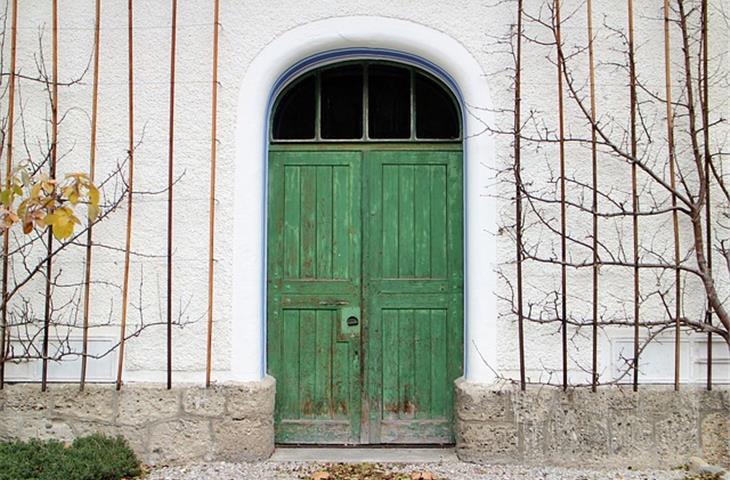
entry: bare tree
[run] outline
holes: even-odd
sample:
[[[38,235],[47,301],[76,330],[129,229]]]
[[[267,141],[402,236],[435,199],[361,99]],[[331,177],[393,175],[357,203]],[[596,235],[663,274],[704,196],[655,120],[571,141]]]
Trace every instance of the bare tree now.
[[[15,113],[11,119],[7,108],[0,120],[0,159],[5,173],[6,159],[13,174],[2,178],[3,206],[0,212],[0,225],[4,234],[3,273],[5,294],[0,303],[0,387],[4,379],[4,366],[10,362],[19,363],[37,360],[48,362],[84,357],[97,359],[108,355],[119,347],[119,340],[101,352],[90,353],[75,340],[83,335],[85,343],[90,330],[118,325],[118,314],[111,307],[105,319],[88,324],[82,321],[82,292],[90,287],[88,277],[70,275],[61,268],[50,271],[49,266],[67,253],[83,251],[90,243],[96,251],[123,251],[120,247],[93,239],[89,232],[97,224],[110,220],[131,194],[126,175],[131,152],[121,152],[118,160],[104,159],[106,174],[91,187],[99,191],[98,213],[79,223],[69,235],[54,239],[50,234],[49,215],[60,208],[86,210],[96,206],[87,201],[72,200],[58,192],[65,174],[83,175],[65,168],[64,161],[73,151],[73,147],[60,153],[54,151],[58,146],[52,129],[71,121],[70,112],[79,110],[78,106],[61,110],[54,122],[53,113],[56,109],[53,88],[73,89],[83,87],[92,62],[74,78],[64,82],[56,81],[48,71],[47,61],[43,46],[43,29],[39,30],[37,46],[34,52],[35,70],[29,73],[9,67],[5,46],[10,40],[9,5],[7,1],[1,21],[0,44],[0,104],[9,105],[13,87],[17,96],[14,100]],[[140,280],[137,300],[131,300],[131,307],[136,310],[136,322],[125,332],[125,339],[136,337],[149,327],[167,325],[167,320],[147,318],[142,298],[144,283]],[[41,183],[55,188],[38,202],[40,213],[34,217],[26,214],[33,222],[26,225],[19,216],[18,204],[35,188],[42,190]],[[28,117],[26,109],[28,97],[27,90],[36,102],[45,99],[46,115],[41,121]],[[121,291],[121,279],[104,278],[90,282]],[[179,326],[190,322],[187,316],[188,303],[180,306],[173,323]],[[54,178],[47,173],[55,154],[58,158],[59,170]],[[152,257],[139,251],[130,252],[138,258]],[[134,192],[135,194],[160,195],[166,192]],[[15,161],[7,154],[16,151]],[[14,181],[19,191],[12,194]]]
[[[610,54],[594,63],[595,34],[581,22],[590,21],[590,0],[560,12],[560,0],[542,0],[520,11],[520,27],[492,44],[511,55],[517,68],[511,69],[519,89],[520,48],[548,49],[560,100],[556,111],[521,110],[518,89],[514,110],[497,112],[503,121],[489,127],[494,134],[511,137],[517,147],[510,167],[498,172],[498,178],[514,191],[518,217],[506,218],[502,231],[511,234],[518,245],[518,279],[509,265],[499,270],[508,292],[500,298],[508,304],[509,316],[529,324],[558,325],[563,337],[565,371],[567,333],[590,336],[591,328],[634,327],[635,347],[619,379],[634,372],[636,382],[638,356],[664,331],[676,331],[677,356],[680,330],[692,330],[723,338],[730,348],[730,314],[723,291],[730,283],[730,198],[726,154],[728,127],[722,115],[728,98],[710,93],[728,88],[727,49],[713,54],[709,19],[726,30],[728,23],[723,7],[708,0],[671,0],[665,9],[656,1],[655,15],[647,20],[666,26],[666,37],[655,36],[639,45],[634,38],[633,11],[629,10],[627,24],[617,25],[604,18],[599,47]],[[593,271],[593,296],[589,295],[590,283],[583,285],[585,310],[572,308],[564,273],[561,285],[533,285],[531,297],[523,301],[521,269],[530,265],[553,266],[590,280]],[[633,300],[619,299],[614,295],[598,298],[598,279],[608,271],[621,271],[634,279],[624,286],[633,293]],[[594,71],[598,69],[615,80],[625,82],[626,88],[607,105],[596,104]],[[525,164],[541,157],[547,177],[536,180],[525,174]],[[651,65],[641,64],[636,59],[649,44],[666,53],[666,59],[652,57]],[[593,166],[580,172],[565,167],[567,149],[584,164]],[[560,29],[570,22],[574,31],[589,32],[581,38],[573,32],[567,42]],[[594,364],[580,367],[596,376],[594,329]],[[683,304],[696,303],[702,297],[703,312]],[[650,81],[665,72],[666,86]],[[611,3],[631,9],[632,1]],[[723,261],[713,266],[713,253]],[[520,153],[531,158],[520,163]]]

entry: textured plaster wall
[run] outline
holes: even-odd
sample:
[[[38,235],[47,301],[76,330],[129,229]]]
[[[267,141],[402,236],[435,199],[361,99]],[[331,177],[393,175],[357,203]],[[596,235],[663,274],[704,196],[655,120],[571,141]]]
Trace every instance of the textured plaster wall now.
[[[221,1],[218,180],[216,230],[216,261],[213,345],[214,381],[230,378],[232,351],[251,348],[251,344],[232,343],[232,300],[240,288],[232,282],[234,269],[258,269],[260,260],[254,255],[242,265],[233,265],[234,170],[263,160],[249,157],[234,166],[236,125],[248,121],[237,117],[239,88],[250,64],[265,47],[283,33],[309,22],[332,17],[363,15],[390,17],[428,26],[454,38],[479,62],[488,83],[496,112],[512,109],[513,93],[509,54],[494,39],[508,31],[514,22],[514,4],[477,1],[320,1]],[[207,295],[207,237],[211,86],[212,8],[208,0],[188,0],[179,3],[175,135],[174,300],[175,313],[186,325],[173,331],[175,381],[203,381]],[[155,192],[165,188],[167,172],[170,12],[168,2],[137,0],[135,4],[135,53],[136,191]],[[59,132],[62,173],[87,168],[91,79],[87,69],[93,46],[93,1],[60,0],[59,73],[62,81],[83,77],[80,84],[59,89],[59,107],[64,116]],[[98,160],[101,176],[125,158],[127,118],[126,1],[103,2]],[[165,321],[165,195],[138,195],[135,200],[133,255],[130,285],[130,327]],[[98,241],[110,248],[98,247],[93,266],[93,322],[112,324],[95,331],[95,335],[117,337],[120,309],[124,215],[122,210],[97,229]],[[529,43],[525,48],[523,110],[544,112],[547,125],[556,123],[555,69],[549,48]],[[640,2],[636,12],[639,76],[658,90],[663,84],[660,2]],[[44,64],[50,69],[50,6],[45,2],[20,2],[18,64],[21,72],[34,72],[39,39],[45,51]],[[130,381],[160,381],[164,378],[165,332],[163,325],[151,327],[128,343],[125,378]],[[618,55],[609,42],[597,42],[598,74],[598,109],[627,116],[627,80],[606,64]],[[529,376],[534,380],[551,378],[545,372],[560,367],[560,344],[555,327],[528,327]],[[480,321],[497,323],[498,364],[489,366],[506,376],[514,375],[517,364],[514,316],[506,315],[508,307],[500,302],[499,310],[480,312]],[[36,149],[43,140],[47,103],[39,87],[26,81],[21,90],[29,149]],[[542,183],[556,167],[556,149],[525,149],[525,178]],[[631,289],[628,272],[603,272],[602,285],[610,308],[620,312]],[[596,2],[595,20],[598,38],[607,38],[609,27],[625,28],[625,11],[614,2]],[[530,301],[540,298],[539,288],[559,281],[558,269],[526,265],[526,298]],[[589,364],[589,338],[571,334],[570,365],[573,380],[585,380],[583,367]],[[67,250],[57,262],[62,280],[77,281],[82,278],[83,248]],[[589,276],[569,272],[571,311],[587,312]],[[509,235],[494,225],[484,225],[484,231],[497,236],[497,256],[509,276],[515,249]],[[585,148],[570,146],[567,151],[568,171],[577,177],[589,178],[588,154]],[[584,43],[585,21],[580,10],[566,21],[563,32],[566,46]],[[513,222],[509,188],[484,186],[482,194],[506,197],[494,200],[506,226]],[[498,169],[511,163],[511,137],[494,136]],[[612,167],[602,180],[626,193],[629,169]],[[727,23],[714,22],[712,43],[719,56],[727,53]],[[702,294],[692,284],[685,300],[688,315],[702,310]],[[568,130],[586,128],[575,107],[566,103]],[[589,218],[576,214],[569,223],[579,237],[588,226]],[[628,225],[610,225],[603,232],[606,243],[619,248],[615,231]],[[512,116],[497,114],[495,128],[509,129]],[[665,222],[643,227],[649,236],[669,225]],[[564,11],[573,11],[580,2],[565,0]],[[503,283],[497,292],[482,292],[486,295],[509,295]],[[603,357],[599,368],[606,372],[608,358]],[[543,31],[528,28],[529,33],[544,37]],[[661,110],[653,115],[657,123],[663,119]],[[645,311],[658,311],[649,300]],[[245,95],[268,95],[258,90]],[[727,10],[727,0],[717,5]],[[727,100],[720,107],[727,114]],[[645,285],[655,280],[647,275]]]

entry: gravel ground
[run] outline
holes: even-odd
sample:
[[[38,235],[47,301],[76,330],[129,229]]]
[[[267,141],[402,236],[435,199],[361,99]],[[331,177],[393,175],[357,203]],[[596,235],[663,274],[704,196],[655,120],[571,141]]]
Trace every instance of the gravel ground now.
[[[438,480],[627,480],[680,480],[686,477],[681,471],[584,470],[549,467],[536,467],[496,465],[488,466],[456,462],[443,463],[397,464],[383,464],[377,465],[386,472],[398,473],[429,472]],[[148,475],[147,480],[224,480],[257,479],[290,480],[308,479],[316,472],[324,470],[328,467],[322,464],[290,462],[286,463],[269,461],[256,463],[215,463],[156,468]],[[347,480],[360,478],[357,476],[345,476]],[[392,476],[386,475],[381,478],[390,480]],[[329,477],[334,480],[339,477]]]

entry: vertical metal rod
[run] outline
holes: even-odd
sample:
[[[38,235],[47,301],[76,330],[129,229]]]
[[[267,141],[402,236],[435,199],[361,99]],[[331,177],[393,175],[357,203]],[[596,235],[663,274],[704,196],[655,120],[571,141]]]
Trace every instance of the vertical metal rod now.
[[[126,325],[128,302],[128,294],[130,259],[132,227],[134,171],[134,77],[133,58],[134,54],[133,43],[133,0],[128,0],[128,123],[128,154],[129,158],[128,173],[128,199],[127,208],[125,253],[124,274],[122,294],[122,314],[121,318],[119,352],[117,369],[116,390],[120,389],[122,385],[122,380],[126,333]]]
[[[217,107],[218,85],[218,51],[219,29],[219,0],[215,0],[214,5],[213,55],[212,90],[211,113],[211,142],[210,165],[209,218],[208,295],[208,322],[206,346],[206,387],[210,386],[211,382],[212,360],[213,301],[214,287],[214,262],[215,212],[217,145]]]
[[[711,159],[709,141],[709,99],[708,38],[708,0],[702,0],[702,50],[703,54],[702,61],[702,97],[703,101],[702,108],[703,128],[705,183],[705,190],[706,194],[705,201],[707,259],[707,267],[708,275],[712,276],[712,245],[711,186],[710,163]],[[707,358],[706,387],[708,391],[712,389],[712,333],[707,333]],[[706,317],[706,323],[711,324],[713,312],[711,303],[708,298]]]
[[[58,124],[58,9],[57,0],[52,0],[52,34],[53,38],[52,45],[52,96],[51,143],[49,176],[52,180],[56,178]],[[49,336],[52,302],[51,303],[52,285],[53,228],[49,225],[47,237],[46,278],[44,313],[44,323],[42,353],[42,376],[41,389],[45,392],[47,388]]]
[[[598,309],[599,287],[598,228],[598,210],[597,181],[598,177],[597,158],[596,108],[595,85],[595,71],[592,11],[592,0],[587,0],[587,20],[588,40],[590,97],[591,115],[591,147],[592,169],[592,240],[593,257],[592,280],[593,293],[592,298],[592,315],[593,319],[592,326],[592,391],[596,392],[598,380],[598,369],[597,365],[598,349]]]
[[[8,115],[7,148],[5,179],[5,188],[9,188],[11,184],[11,180],[13,156],[14,119],[15,97],[15,83],[16,63],[17,41],[17,14],[18,4],[17,0],[13,0],[12,4],[13,11],[12,15],[11,46],[11,52],[10,81],[8,89]],[[7,315],[8,299],[8,278],[9,262],[8,258],[9,252],[9,234],[8,229],[4,229],[3,238],[2,279],[2,291],[1,295],[2,303],[2,310],[0,322],[0,389],[4,388],[6,350]]]
[[[559,120],[559,145],[560,167],[560,207],[561,215],[560,219],[561,227],[561,291],[562,353],[562,379],[563,389],[567,390],[568,383],[567,340],[567,275],[566,212],[565,155],[564,114],[563,83],[563,59],[561,39],[560,0],[554,0],[555,16],[555,32],[557,52],[557,76]]]
[[[639,371],[639,344],[640,306],[639,260],[638,197],[637,177],[638,173],[637,162],[637,135],[636,126],[637,106],[636,77],[634,51],[634,31],[633,0],[627,0],[628,12],[628,36],[630,88],[630,144],[632,162],[631,167],[632,189],[632,220],[633,242],[633,289],[634,321],[633,391],[638,391]]]
[[[680,343],[681,327],[680,317],[681,311],[681,273],[679,268],[680,260],[679,220],[677,211],[676,180],[676,165],[674,132],[672,94],[670,40],[669,0],[664,0],[664,46],[665,68],[665,85],[668,152],[670,182],[672,190],[672,202],[673,212],[672,216],[674,240],[675,288],[675,356],[674,389],[679,390],[680,381],[681,341]]]
[[[92,95],[92,107],[90,141],[90,154],[89,175],[92,182],[95,180],[95,167],[96,149],[98,106],[99,58],[100,50],[100,28],[101,0],[96,0],[95,7],[95,22],[93,80]],[[83,311],[83,332],[81,366],[80,389],[84,391],[86,379],[88,353],[88,335],[90,308],[91,273],[92,251],[92,235],[93,225],[89,225],[87,233],[85,267]]]
[[[516,256],[518,333],[520,380],[520,387],[523,392],[526,388],[524,345],[523,291],[522,264],[523,260],[522,227],[522,199],[521,176],[521,65],[523,0],[518,0],[517,25],[517,41],[515,63],[515,87],[514,110],[514,164],[515,186]]]
[[[175,103],[176,37],[177,0],[172,0],[172,15],[170,63],[170,94],[169,117],[169,147],[168,170],[168,204],[167,227],[167,388],[170,389],[172,385],[172,284],[173,283],[172,272],[173,230],[173,215],[174,151],[174,107]]]

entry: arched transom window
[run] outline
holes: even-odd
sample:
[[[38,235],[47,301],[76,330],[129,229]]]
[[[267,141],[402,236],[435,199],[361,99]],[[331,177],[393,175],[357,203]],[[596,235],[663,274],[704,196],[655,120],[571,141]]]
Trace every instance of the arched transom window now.
[[[276,100],[271,130],[273,142],[340,142],[344,141],[369,142],[395,141],[406,142],[457,141],[461,139],[461,125],[458,105],[452,94],[440,81],[421,71],[408,66],[379,62],[353,62],[321,68],[303,75],[285,89]]]

